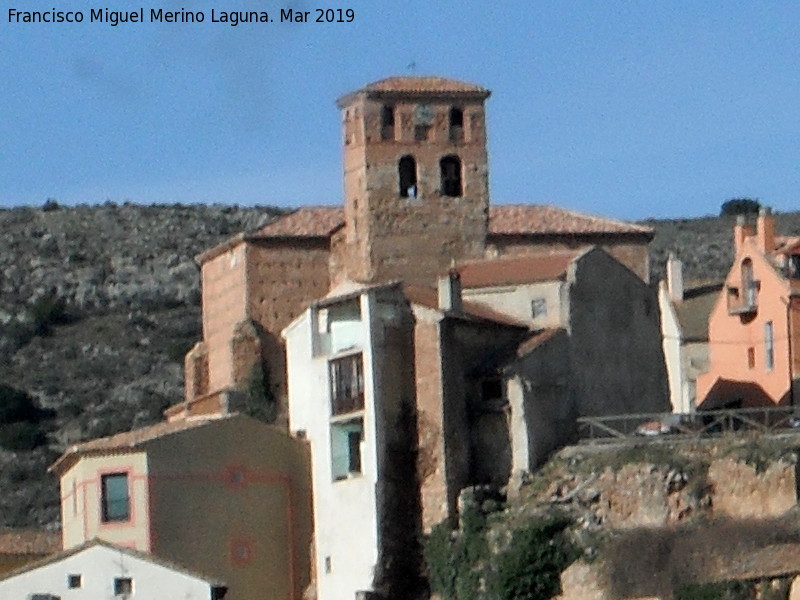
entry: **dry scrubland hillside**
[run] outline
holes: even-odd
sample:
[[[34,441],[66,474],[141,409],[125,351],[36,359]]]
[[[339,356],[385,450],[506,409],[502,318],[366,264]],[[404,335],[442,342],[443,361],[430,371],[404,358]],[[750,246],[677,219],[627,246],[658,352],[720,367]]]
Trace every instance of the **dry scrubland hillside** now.
[[[153,423],[165,406],[180,400],[182,387],[182,355],[199,336],[199,277],[192,256],[238,232],[255,228],[280,214],[277,209],[212,206],[147,206],[106,204],[102,206],[65,208],[50,202],[46,207],[0,210],[0,383],[28,392],[45,412],[39,416],[48,443],[30,451],[0,450],[0,526],[50,524],[58,520],[56,483],[44,470],[66,443]],[[688,279],[722,277],[730,263],[732,219],[707,218],[701,219],[645,222],[657,230],[650,257],[655,276],[659,276],[668,252],[673,251],[685,262]],[[800,213],[777,217],[780,232],[800,232]]]

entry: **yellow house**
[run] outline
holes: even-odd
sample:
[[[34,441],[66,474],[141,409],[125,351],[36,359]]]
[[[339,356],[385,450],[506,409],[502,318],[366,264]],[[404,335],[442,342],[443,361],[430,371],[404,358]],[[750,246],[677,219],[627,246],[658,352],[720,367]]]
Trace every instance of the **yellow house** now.
[[[95,538],[155,555],[228,582],[228,600],[298,600],[310,579],[309,552],[312,539],[311,503],[307,443],[290,437],[277,428],[240,414],[213,418],[176,420],[72,446],[50,467],[60,477],[63,546],[65,550]]]

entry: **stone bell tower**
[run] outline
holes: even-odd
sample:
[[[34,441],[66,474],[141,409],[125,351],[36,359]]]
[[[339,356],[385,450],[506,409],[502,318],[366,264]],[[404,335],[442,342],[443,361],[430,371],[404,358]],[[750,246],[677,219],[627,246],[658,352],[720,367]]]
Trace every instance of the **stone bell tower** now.
[[[429,284],[455,260],[482,258],[487,232],[489,197],[484,103],[491,92],[477,85],[438,77],[393,77],[373,83],[338,100],[343,119],[345,216],[346,224],[335,247],[339,271],[349,279],[362,282],[374,282],[395,279]]]

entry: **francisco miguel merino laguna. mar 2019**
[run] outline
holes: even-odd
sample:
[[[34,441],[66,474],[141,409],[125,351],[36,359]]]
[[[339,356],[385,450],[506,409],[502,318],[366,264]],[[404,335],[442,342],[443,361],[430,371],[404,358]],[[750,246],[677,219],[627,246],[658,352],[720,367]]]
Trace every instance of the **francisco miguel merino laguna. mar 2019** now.
[[[323,9],[319,8],[305,11],[292,9],[281,9],[277,11],[234,11],[211,9],[208,20],[205,11],[191,11],[182,9],[178,11],[170,11],[159,8],[143,9],[128,11],[117,11],[106,8],[89,9],[88,17],[84,11],[67,11],[54,8],[48,11],[26,11],[9,8],[7,12],[7,22],[12,23],[28,24],[39,23],[101,23],[113,26],[131,23],[202,23],[207,21],[213,23],[223,23],[234,27],[242,23],[271,23],[275,22],[312,23],[349,23],[355,20],[355,11],[350,8]]]

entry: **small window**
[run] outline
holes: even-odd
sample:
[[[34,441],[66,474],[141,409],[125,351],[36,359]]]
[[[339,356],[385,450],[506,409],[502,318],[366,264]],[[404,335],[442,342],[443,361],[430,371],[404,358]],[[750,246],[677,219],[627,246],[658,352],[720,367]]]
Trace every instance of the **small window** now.
[[[331,414],[335,416],[363,409],[364,405],[364,379],[362,354],[358,353],[329,361],[329,367],[331,402]]]
[[[101,476],[101,490],[102,518],[103,522],[116,522],[129,520],[130,516],[130,503],[128,477],[127,473],[114,473]]]
[[[756,306],[757,294],[757,288],[753,274],[753,264],[751,259],[747,258],[742,262],[741,269],[742,286],[745,305],[749,307],[752,307]]]
[[[415,141],[426,141],[430,139],[431,129],[431,125],[415,125],[414,130],[414,137]]]
[[[788,270],[788,277],[791,278],[796,279],[800,278],[800,255],[796,254],[788,256],[788,262],[787,266]]]
[[[450,141],[454,143],[460,142],[464,140],[463,119],[463,111],[458,108],[454,107],[450,109],[449,118],[449,133]]]
[[[450,155],[440,159],[441,193],[446,196],[453,197],[460,197],[462,193],[461,164],[460,159],[454,155]]]
[[[536,298],[531,301],[531,312],[532,318],[542,317],[547,315],[547,303],[545,298]]]
[[[383,105],[381,113],[381,140],[395,140],[395,107],[390,105]]]
[[[748,368],[751,369],[755,368],[755,350],[752,346],[747,349],[747,358]]]
[[[75,589],[82,588],[82,575],[78,574],[69,574],[67,577],[67,587],[70,589]]]
[[[401,158],[398,164],[399,188],[400,196],[406,198],[417,198],[417,171],[415,159],[411,155],[406,155]]]
[[[488,401],[503,399],[503,387],[501,379],[497,378],[491,378],[481,381],[481,395],[483,401]]]
[[[114,596],[130,597],[133,592],[133,583],[131,578],[114,578]]]
[[[363,439],[363,419],[356,419],[351,421],[331,423],[331,442],[332,474],[334,481],[346,479],[350,475],[362,473],[361,443]]]
[[[765,358],[765,368],[771,371],[774,367],[774,340],[773,323],[771,321],[765,323],[764,330]]]
[[[326,574],[327,574],[331,573],[332,569],[332,564],[331,557],[327,555],[324,559],[324,569]]]

